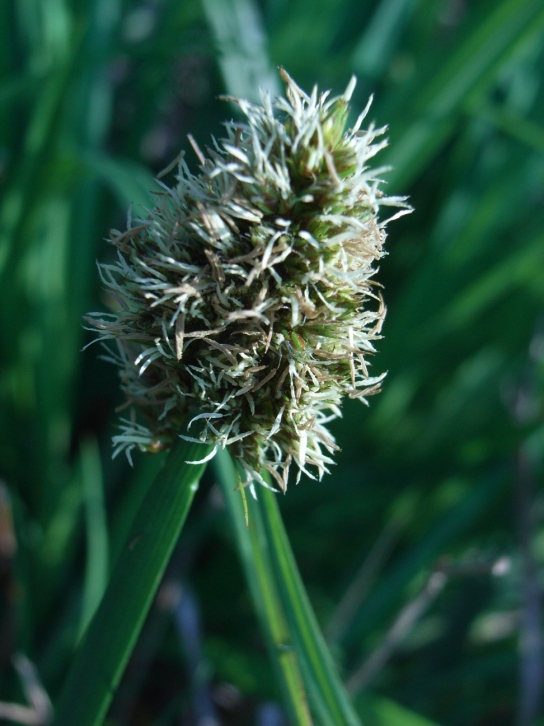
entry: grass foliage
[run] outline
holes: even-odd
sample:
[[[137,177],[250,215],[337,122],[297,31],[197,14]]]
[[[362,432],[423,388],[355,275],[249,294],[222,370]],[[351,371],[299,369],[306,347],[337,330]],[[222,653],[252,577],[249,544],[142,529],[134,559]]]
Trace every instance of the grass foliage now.
[[[280,63],[306,89],[315,84],[341,94],[353,72],[359,80],[352,103],[355,112],[375,93],[371,117],[389,126],[387,194],[409,194],[416,213],[392,226],[380,273],[388,312],[372,374],[388,371],[383,390],[366,411],[351,401],[333,430],[342,449],[332,474],[319,484],[305,480],[278,501],[306,587],[335,662],[365,726],[531,724],[542,717],[541,567],[544,562],[543,503],[538,487],[544,449],[544,225],[544,10],[540,0],[480,0],[470,3],[441,0],[295,0],[225,0],[133,2],[126,0],[11,0],[0,4],[0,435],[0,719],[6,703],[25,703],[29,676],[13,654],[24,653],[50,698],[56,701],[74,647],[99,602],[116,556],[161,458],[136,456],[134,469],[110,454],[119,395],[115,371],[100,360],[81,324],[82,314],[107,306],[94,265],[114,253],[103,241],[110,227],[122,228],[128,205],[137,211],[152,203],[153,177],[183,149],[195,169],[187,132],[203,147],[234,108],[216,98],[224,92],[254,98],[259,85],[276,90]],[[226,724],[271,723],[276,703],[310,673],[273,664],[251,602],[251,563],[244,559],[243,518],[207,471],[180,542],[110,712],[110,725],[192,723],[207,714]],[[265,591],[272,638],[305,611],[279,612],[280,591]],[[262,557],[270,573],[289,566],[290,554],[280,548],[284,558]],[[252,504],[261,532],[283,536]]]

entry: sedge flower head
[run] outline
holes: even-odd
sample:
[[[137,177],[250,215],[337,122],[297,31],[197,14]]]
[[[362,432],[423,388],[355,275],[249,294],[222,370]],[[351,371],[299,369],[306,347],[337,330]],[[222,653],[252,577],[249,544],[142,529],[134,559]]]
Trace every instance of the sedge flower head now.
[[[322,478],[337,447],[326,425],[338,416],[343,395],[363,400],[378,391],[384,375],[370,376],[368,359],[380,334],[385,311],[379,285],[372,279],[384,250],[386,222],[409,211],[404,198],[386,196],[380,189],[382,169],[370,166],[374,156],[386,145],[383,128],[363,126],[368,106],[352,128],[346,128],[354,79],[342,96],[330,99],[328,93],[304,93],[283,70],[287,97],[273,100],[263,92],[260,105],[234,98],[244,120],[225,123],[226,135],[203,154],[195,147],[201,165],[195,175],[181,157],[174,187],[161,186],[155,207],[142,219],[130,221],[126,232],[112,231],[111,241],[118,249],[115,263],[99,265],[102,281],[119,306],[114,314],[92,314],[87,318],[101,339],[115,341],[109,356],[119,367],[129,415],[123,419],[121,433],[114,437],[115,453],[168,448],[178,436],[229,449],[240,463],[252,488],[266,470],[280,489],[285,491],[291,464],[312,478]],[[399,208],[388,221],[379,218],[382,206]]]

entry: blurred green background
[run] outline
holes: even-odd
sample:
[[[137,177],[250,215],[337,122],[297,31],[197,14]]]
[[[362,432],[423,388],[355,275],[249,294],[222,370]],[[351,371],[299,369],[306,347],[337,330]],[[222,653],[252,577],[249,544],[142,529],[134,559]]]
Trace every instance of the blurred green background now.
[[[119,397],[115,370],[100,360],[97,346],[80,353],[91,338],[82,328],[82,314],[106,307],[95,264],[113,254],[104,240],[110,228],[124,229],[129,205],[135,214],[153,203],[154,176],[184,148],[196,170],[187,132],[204,148],[236,110],[217,96],[227,93],[255,99],[259,85],[281,93],[277,65],[283,65],[305,90],[317,85],[341,94],[353,73],[359,80],[352,104],[354,117],[374,92],[371,119],[389,126],[390,145],[379,162],[394,167],[385,175],[388,194],[408,194],[416,212],[391,226],[386,257],[378,275],[389,311],[372,372],[388,371],[383,391],[367,408],[349,401],[334,431],[342,450],[332,473],[320,483],[304,480],[280,501],[305,583],[341,673],[368,726],[474,726],[542,723],[543,654],[541,628],[544,501],[541,488],[544,441],[544,7],[541,0],[142,0],[7,0],[0,4],[0,701],[25,703],[28,678],[15,672],[13,654],[26,654],[52,700],[57,696],[73,647],[97,604],[127,525],[161,457],[136,456],[134,469],[110,455]],[[197,724],[206,714],[224,724],[281,724],[278,693],[239,564],[220,495],[210,469],[110,714],[111,725]]]

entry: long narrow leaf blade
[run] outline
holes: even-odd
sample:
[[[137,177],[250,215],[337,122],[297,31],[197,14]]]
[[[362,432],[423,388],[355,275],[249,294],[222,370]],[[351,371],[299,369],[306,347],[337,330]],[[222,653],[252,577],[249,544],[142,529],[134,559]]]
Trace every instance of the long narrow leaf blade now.
[[[188,465],[187,461],[199,460],[205,457],[211,447],[180,441],[170,452],[164,469],[160,471],[149,490],[135,519],[125,546],[119,557],[103,599],[85,634],[67,678],[59,703],[54,726],[97,726],[103,722],[108,707],[138,636],[190,507],[206,464]]]

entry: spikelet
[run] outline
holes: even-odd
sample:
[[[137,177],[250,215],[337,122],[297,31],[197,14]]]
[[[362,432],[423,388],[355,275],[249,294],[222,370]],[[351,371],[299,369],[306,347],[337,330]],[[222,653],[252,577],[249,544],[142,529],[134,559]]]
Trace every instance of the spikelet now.
[[[163,186],[148,217],[133,221],[126,233],[112,232],[111,241],[119,250],[116,263],[99,265],[102,282],[119,305],[117,313],[92,313],[86,320],[110,346],[109,358],[117,365],[130,413],[114,439],[115,453],[168,448],[178,435],[228,449],[239,461],[254,493],[253,481],[264,483],[261,472],[268,471],[279,488],[285,492],[291,463],[311,478],[322,478],[337,447],[325,425],[339,415],[343,395],[364,400],[379,390],[383,375],[369,376],[368,362],[386,314],[379,287],[372,279],[377,261],[384,255],[385,222],[411,211],[403,198],[386,196],[378,189],[384,169],[370,167],[373,157],[385,146],[384,129],[363,125],[370,103],[352,128],[346,130],[348,103],[355,84],[353,78],[343,96],[329,99],[329,93],[306,95],[282,69],[287,97],[274,100],[262,93],[260,106],[234,98],[245,120],[226,122],[226,136],[204,155],[197,149],[202,166],[195,176],[181,157],[176,187]],[[381,206],[399,208],[389,220],[378,219]],[[181,433],[189,416],[189,436]]]

